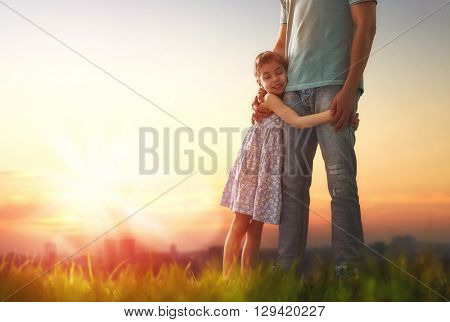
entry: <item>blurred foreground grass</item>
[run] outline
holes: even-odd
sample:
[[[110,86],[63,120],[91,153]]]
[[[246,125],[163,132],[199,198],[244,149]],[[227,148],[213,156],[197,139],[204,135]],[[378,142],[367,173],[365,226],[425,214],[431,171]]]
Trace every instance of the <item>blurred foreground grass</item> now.
[[[209,261],[196,277],[189,266],[181,267],[174,263],[163,266],[156,274],[152,269],[142,272],[138,271],[135,266],[123,264],[110,273],[101,270],[92,265],[89,256],[88,265],[84,269],[74,262],[65,262],[43,276],[38,277],[47,270],[41,264],[35,265],[31,258],[19,265],[12,262],[7,266],[4,255],[0,267],[0,299],[10,301],[443,301],[449,297],[449,272],[445,270],[443,265],[432,252],[424,252],[417,255],[411,263],[400,256],[395,259],[396,264],[416,277],[442,296],[437,295],[391,264],[368,259],[366,267],[357,280],[345,283],[335,279],[332,265],[324,263],[319,259],[308,276],[295,277],[294,273],[272,272],[271,265],[260,264],[248,278],[242,278],[237,270],[228,282],[222,278],[219,261]],[[28,286],[21,288],[33,280]]]

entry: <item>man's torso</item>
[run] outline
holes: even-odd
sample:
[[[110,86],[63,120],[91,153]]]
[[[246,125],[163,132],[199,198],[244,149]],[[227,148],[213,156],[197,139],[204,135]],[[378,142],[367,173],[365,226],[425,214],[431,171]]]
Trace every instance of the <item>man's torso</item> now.
[[[282,6],[281,20],[285,19],[287,23],[286,56],[289,65],[288,70],[288,83],[286,91],[292,91],[329,85],[339,85],[344,83],[348,73],[353,35],[353,23],[349,5],[362,0],[281,0]],[[360,88],[363,86],[361,81]]]

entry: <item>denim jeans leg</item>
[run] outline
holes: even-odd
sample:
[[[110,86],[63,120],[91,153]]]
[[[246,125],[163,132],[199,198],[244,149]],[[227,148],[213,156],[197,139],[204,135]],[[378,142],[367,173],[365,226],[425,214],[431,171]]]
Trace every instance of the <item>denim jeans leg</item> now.
[[[299,129],[292,127],[284,122],[284,159],[282,181],[282,206],[280,223],[279,228],[279,255],[277,261],[277,265],[284,270],[289,270],[297,259],[301,262],[305,251],[308,231],[310,197],[309,192],[311,186],[313,161],[317,148],[318,143],[315,128]],[[292,108],[300,115],[305,115],[312,114],[313,109],[310,98],[305,91],[297,91],[293,92],[286,92],[284,96],[284,103]]]
[[[331,196],[332,224],[332,244],[334,260],[336,267],[336,273],[339,274],[349,268],[358,268],[364,261],[363,255],[364,241],[357,184],[356,180],[357,170],[357,162],[354,148],[355,142],[355,134],[351,125],[335,133],[332,124],[327,123],[316,127],[317,135],[327,173],[328,189]],[[318,113],[327,110],[330,106],[333,99],[342,87],[339,84],[318,89],[315,94],[315,112]],[[355,104],[355,112],[357,111],[359,96],[358,93]]]

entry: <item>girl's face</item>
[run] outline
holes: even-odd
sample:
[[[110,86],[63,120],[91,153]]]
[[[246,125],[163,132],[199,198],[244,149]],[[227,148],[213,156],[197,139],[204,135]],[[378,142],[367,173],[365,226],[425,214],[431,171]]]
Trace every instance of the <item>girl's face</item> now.
[[[285,88],[287,84],[287,76],[286,71],[283,66],[279,63],[275,61],[270,61],[272,62],[267,63],[260,67],[260,74],[259,79],[260,83],[267,92],[272,94],[279,95],[283,93]]]

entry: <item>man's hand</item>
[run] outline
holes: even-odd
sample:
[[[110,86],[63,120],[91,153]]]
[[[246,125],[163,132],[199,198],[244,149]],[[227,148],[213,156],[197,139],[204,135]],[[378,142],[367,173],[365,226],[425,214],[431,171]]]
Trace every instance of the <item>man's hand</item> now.
[[[253,113],[251,118],[252,124],[261,122],[263,118],[264,118],[274,113],[269,109],[262,106],[261,105],[264,101],[264,97],[266,93],[263,89],[259,89],[258,92],[257,96],[255,96],[255,98],[252,104]]]
[[[330,108],[332,115],[332,119],[330,123],[335,126],[335,133],[343,128],[348,126],[352,123],[353,113],[356,103],[356,91],[351,91],[343,89],[339,91],[333,100]]]

